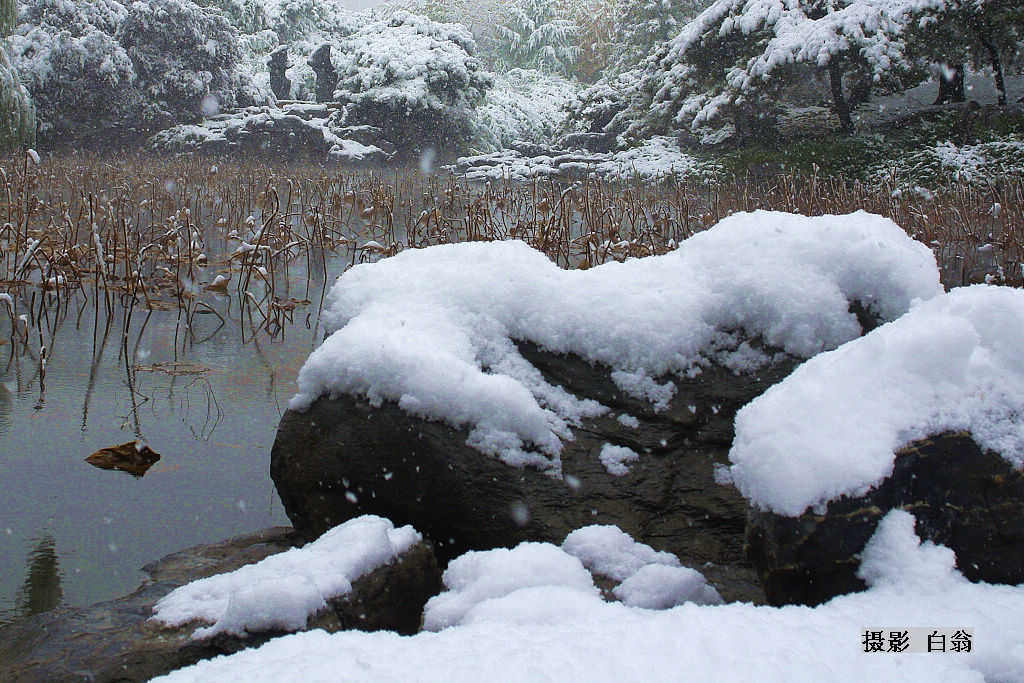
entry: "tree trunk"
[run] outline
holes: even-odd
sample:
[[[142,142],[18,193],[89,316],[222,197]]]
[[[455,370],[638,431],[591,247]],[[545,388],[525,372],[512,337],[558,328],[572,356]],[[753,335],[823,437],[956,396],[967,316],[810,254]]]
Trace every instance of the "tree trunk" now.
[[[839,117],[842,129],[845,134],[849,134],[853,132],[853,125],[850,107],[844,95],[842,83],[843,71],[838,59],[834,57],[829,64],[830,85],[834,103],[835,111]]]
[[[957,103],[965,101],[965,64],[961,63],[954,67],[944,63],[939,73],[939,93],[937,98],[933,104],[937,104]]]
[[[974,26],[980,42],[987,52],[991,66],[995,74],[995,80],[997,89],[999,93],[998,103],[1001,107],[1007,105],[1007,95],[1002,64],[998,50],[992,37],[990,28],[984,20],[979,19]]]

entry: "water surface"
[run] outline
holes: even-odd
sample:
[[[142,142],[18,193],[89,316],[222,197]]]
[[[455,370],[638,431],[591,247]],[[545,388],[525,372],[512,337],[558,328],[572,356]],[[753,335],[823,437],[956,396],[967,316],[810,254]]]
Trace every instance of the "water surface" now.
[[[0,311],[0,501],[0,623],[59,605],[83,606],[131,592],[144,577],[140,567],[173,551],[288,522],[269,476],[270,451],[279,419],[295,389],[296,374],[322,332],[313,325],[324,277],[313,283],[313,304],[298,308],[282,339],[270,341],[266,334],[244,344],[237,317],[237,300],[207,294],[203,296],[228,322],[222,326],[216,314],[195,314],[191,334],[202,343],[191,343],[178,311],[134,311],[124,340],[124,310],[115,308],[106,331],[107,314],[88,305],[69,311],[53,335],[44,381],[40,379],[38,354],[12,353],[9,322]],[[162,458],[142,477],[92,467],[83,460],[96,450],[142,438]],[[329,268],[329,282],[344,268],[344,259],[336,259]],[[292,276],[305,283],[303,272]]]

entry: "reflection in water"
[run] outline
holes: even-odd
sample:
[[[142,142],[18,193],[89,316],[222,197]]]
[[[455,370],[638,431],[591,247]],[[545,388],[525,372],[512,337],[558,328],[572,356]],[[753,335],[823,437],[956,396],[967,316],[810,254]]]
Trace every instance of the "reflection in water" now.
[[[53,535],[45,533],[30,554],[25,580],[18,596],[18,611],[23,615],[35,614],[51,610],[61,603],[63,595],[59,565]]]
[[[0,436],[4,435],[10,427],[11,401],[11,394],[5,383],[0,382]]]

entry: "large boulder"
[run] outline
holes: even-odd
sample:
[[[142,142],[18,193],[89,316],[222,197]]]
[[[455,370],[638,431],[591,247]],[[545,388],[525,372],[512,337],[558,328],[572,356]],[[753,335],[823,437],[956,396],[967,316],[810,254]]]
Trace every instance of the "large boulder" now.
[[[289,411],[282,419],[271,455],[271,475],[295,529],[310,539],[351,517],[372,513],[392,519],[396,524],[411,523],[437,545],[440,557],[449,559],[471,549],[510,547],[528,539],[560,543],[571,530],[590,524],[614,524],[640,541],[678,555],[685,565],[701,567],[727,599],[758,599],[756,583],[742,559],[746,504],[734,488],[715,483],[715,467],[724,464],[731,440],[734,412],[790,372],[798,361],[789,357],[757,373],[737,375],[723,368],[710,368],[690,380],[675,379],[679,390],[666,411],[656,412],[648,402],[627,396],[611,382],[609,369],[590,364],[575,356],[547,353],[532,344],[519,343],[519,351],[543,373],[548,382],[611,407],[612,412],[585,421],[561,452],[563,479],[533,469],[513,467],[467,446],[468,430],[410,416],[391,401],[376,407],[358,397],[321,398],[306,412]],[[605,445],[625,446],[641,456],[622,477],[611,474],[599,458]]]
[[[746,506],[734,489],[715,480],[733,440],[733,417],[740,408],[787,375],[803,359],[860,335],[868,318],[890,319],[906,310],[912,298],[933,296],[940,289],[932,254],[889,221],[865,215],[813,218],[759,212],[735,216],[664,255],[566,272],[523,242],[469,243],[405,251],[392,258],[352,268],[336,282],[325,302],[323,322],[332,333],[311,355],[298,377],[299,391],[282,420],[272,452],[271,475],[295,529],[309,538],[356,515],[374,513],[416,528],[437,545],[441,558],[531,540],[559,543],[571,530],[594,523],[616,525],[636,540],[672,554],[716,580],[714,565],[742,571]]]
[[[918,536],[955,550],[959,569],[969,580],[1016,585],[1024,582],[1024,475],[996,453],[981,449],[967,432],[948,432],[910,444],[897,453],[893,474],[865,496],[845,496],[828,504],[824,513],[809,511],[795,518],[756,509],[751,511],[748,533],[749,556],[759,572],[770,604],[819,604],[841,594],[865,590],[866,584],[857,575],[862,550],[881,520],[892,509],[902,509],[914,514]]]
[[[174,589],[200,578],[232,571],[289,549],[299,540],[290,528],[274,528],[211,545],[200,546],[175,553],[143,568],[150,578],[133,594],[86,608],[61,608],[27,617],[0,628],[0,680],[14,682],[54,681],[139,682],[209,658],[257,646],[282,633],[262,632],[243,638],[222,634],[203,640],[192,639],[193,624],[168,629],[150,620],[155,603]],[[411,547],[396,560],[356,579],[349,594],[329,601],[329,608],[311,618],[307,627],[333,631],[351,628],[367,630],[387,629],[409,634],[418,630],[424,603],[440,590],[440,573],[431,548],[422,542]]]

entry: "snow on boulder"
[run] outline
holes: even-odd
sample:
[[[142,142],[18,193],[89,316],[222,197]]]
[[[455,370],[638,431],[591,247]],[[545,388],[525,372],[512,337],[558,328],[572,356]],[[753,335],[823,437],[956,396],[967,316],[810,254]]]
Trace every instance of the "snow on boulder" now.
[[[947,431],[969,431],[981,447],[1000,453],[1014,469],[1024,468],[1024,354],[1020,353],[1024,332],[1024,290],[982,285],[959,289],[915,306],[907,315],[833,351],[810,360],[737,414],[735,440],[730,453],[732,481],[753,504],[790,517],[844,495],[861,496],[892,473],[896,451],[914,441]]]
[[[956,550],[962,572],[971,580],[1015,584],[1024,582],[1024,363],[1020,343],[1024,336],[1024,291],[980,284],[917,304],[905,316],[831,352],[813,358],[738,413],[728,476],[751,503],[747,553],[760,572],[769,601],[814,603],[864,587],[854,572],[856,557],[884,514],[895,507],[914,511],[923,536]]]
[[[723,600],[715,588],[709,585],[701,573],[691,568],[652,564],[643,567],[613,589],[613,595],[628,606],[649,609],[666,609],[689,602],[697,604],[721,604]]]
[[[927,247],[911,239],[893,221],[865,213],[810,218],[772,211],[733,215],[665,255],[602,265],[585,271],[562,271],[541,253],[518,241],[447,245],[407,251],[387,260],[353,267],[330,290],[323,318],[334,332],[308,359],[298,377],[299,390],[289,408],[303,411],[322,395],[355,394],[374,402],[395,401],[409,414],[471,427],[470,444],[511,464],[531,464],[556,468],[563,440],[571,439],[571,425],[602,410],[591,401],[580,400],[538,378],[510,340],[528,340],[552,352],[572,353],[632,375],[649,377],[700,372],[701,366],[715,360],[735,370],[755,370],[772,359],[744,341],[754,338],[795,356],[807,357],[849,341],[862,332],[850,302],[858,302],[886,321],[907,312],[912,300],[941,294],[934,256]]]
[[[643,567],[654,564],[676,567],[680,565],[678,558],[671,553],[655,550],[648,545],[636,542],[629,534],[612,525],[590,525],[574,531],[567,535],[562,545],[564,551],[576,557],[592,572],[622,582],[635,574]]]
[[[243,636],[248,632],[275,630],[295,631],[305,627],[310,616],[327,607],[328,600],[347,594],[357,578],[393,561],[421,540],[421,535],[410,526],[395,528],[389,520],[372,516],[364,516],[347,521],[304,547],[289,550],[231,572],[198,580],[176,589],[155,604],[153,620],[167,626],[176,627],[194,621],[209,622],[212,626],[197,628],[192,637],[197,639],[208,638],[221,633]]]
[[[562,545],[562,550],[576,557],[594,574],[612,579],[619,583],[610,590],[613,596],[629,606],[653,609],[665,609],[688,602],[700,604],[717,604],[723,601],[717,590],[708,584],[704,576],[696,570],[681,566],[678,558],[671,553],[655,550],[648,545],[636,542],[630,535],[613,525],[591,525],[569,533]]]

